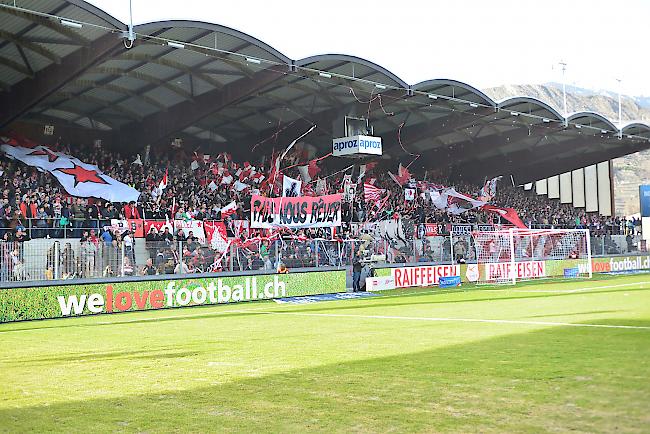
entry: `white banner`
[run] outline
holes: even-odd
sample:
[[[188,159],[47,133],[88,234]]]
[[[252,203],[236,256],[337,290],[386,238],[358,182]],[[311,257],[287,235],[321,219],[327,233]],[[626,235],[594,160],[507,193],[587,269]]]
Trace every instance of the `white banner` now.
[[[391,290],[396,288],[394,278],[391,276],[383,276],[381,277],[370,277],[366,278],[366,291],[376,291]]]
[[[283,178],[283,197],[297,197],[301,196],[301,191],[302,181],[294,179],[284,175]]]
[[[41,171],[46,171],[53,175],[70,195],[78,197],[92,197],[104,199],[113,202],[126,202],[137,201],[140,194],[137,190],[102,173],[96,166],[84,163],[76,158],[59,152],[55,152],[43,146],[38,146],[34,148],[28,148],[3,144],[0,148],[7,156],[18,160]]]
[[[203,221],[193,220],[186,221],[182,220],[174,220],[174,233],[176,234],[179,229],[182,230],[185,237],[189,236],[191,231],[194,237],[196,237],[200,244],[206,244],[206,240],[205,233],[203,225]]]

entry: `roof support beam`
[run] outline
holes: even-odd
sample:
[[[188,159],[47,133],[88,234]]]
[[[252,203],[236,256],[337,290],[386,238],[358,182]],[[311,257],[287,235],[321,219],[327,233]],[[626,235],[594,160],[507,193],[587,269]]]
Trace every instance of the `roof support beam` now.
[[[111,75],[124,76],[137,79],[148,83],[163,87],[177,94],[185,99],[192,99],[192,94],[186,91],[179,86],[174,84],[173,80],[165,80],[137,71],[131,71],[117,68],[97,67],[89,70],[88,72],[91,73],[106,74]]]
[[[160,57],[151,56],[143,54],[127,53],[119,57],[120,60],[131,60],[141,62],[157,64],[183,72],[184,74],[193,75],[196,77],[217,88],[221,88],[223,85],[218,81],[209,76],[198,71],[179,62]]]
[[[136,144],[155,144],[192,125],[205,117],[258,92],[270,84],[285,77],[289,70],[288,64],[284,67],[272,67],[256,73],[251,79],[243,78],[227,85],[220,89],[216,89],[197,96],[193,101],[185,101],[169,108],[167,112],[156,113],[147,117],[136,127],[130,126],[128,131],[124,131],[122,143],[131,145]]]
[[[41,46],[35,43],[29,42],[27,39],[19,38],[12,34],[8,32],[2,31],[0,29],[0,38],[7,40],[25,49],[27,49],[35,53],[48,59],[57,64],[61,64],[61,58],[57,55]]]
[[[97,116],[100,111],[104,109],[113,109],[128,115],[128,117],[139,121],[142,120],[142,115],[135,111],[120,105],[114,104],[109,101],[107,101],[87,95],[78,95],[62,92],[57,94],[57,97],[70,100],[74,103],[75,100],[88,102],[96,105],[102,109],[96,110],[92,116],[86,116],[91,119]],[[59,109],[71,111],[65,106],[59,105]]]
[[[30,80],[24,80],[12,87],[10,92],[6,92],[0,95],[0,128],[4,127],[34,107],[46,98],[83,73],[88,69],[110,56],[114,51],[122,46],[122,41],[115,35],[111,33],[99,38],[88,46],[81,48],[62,59],[60,64],[53,64],[40,71]]]
[[[89,40],[85,38],[73,30],[62,25],[58,22],[49,18],[30,13],[16,9],[8,8],[3,8],[2,13],[16,16],[47,28],[67,38],[69,40],[65,44],[85,46],[89,44]],[[31,42],[37,42],[28,37],[27,39]]]
[[[18,63],[4,57],[0,57],[0,64],[20,73],[23,74],[29,78],[33,78],[35,73],[28,68],[23,64]]]
[[[129,96],[135,98],[141,98],[142,100],[155,107],[162,110],[166,110],[166,106],[162,103],[146,95],[141,94],[136,91],[125,88],[121,86],[110,84],[102,84],[92,81],[78,80],[74,83],[86,87],[104,89],[115,93]],[[66,98],[73,99],[77,97],[81,98],[85,93],[80,94],[68,93]],[[109,101],[105,101],[105,103],[112,103]]]
[[[434,139],[468,126],[478,121],[474,115],[468,115],[461,112],[454,116],[443,116],[443,119],[438,118],[426,123],[420,123],[413,126],[404,126],[400,135],[402,145],[411,145],[419,141],[429,138]],[[480,116],[485,116],[494,113],[494,109],[490,108],[480,108],[472,112]],[[386,141],[385,151],[398,145],[396,138]]]

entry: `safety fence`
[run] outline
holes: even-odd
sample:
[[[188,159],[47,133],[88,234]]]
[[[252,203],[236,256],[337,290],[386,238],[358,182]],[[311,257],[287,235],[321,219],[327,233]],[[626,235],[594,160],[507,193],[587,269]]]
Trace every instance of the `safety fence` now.
[[[414,237],[410,234],[389,237],[360,233],[353,239],[310,239],[287,237],[224,240],[220,243],[201,243],[196,239],[188,241],[179,240],[153,241],[127,236],[111,239],[93,236],[84,238],[54,239],[34,239],[23,242],[0,241],[0,282],[82,279],[145,275],[186,274],[228,271],[276,271],[282,264],[289,269],[302,268],[317,268],[325,266],[344,267],[352,265],[356,253],[367,262],[392,264],[397,263],[428,263],[447,264],[476,262],[476,247],[471,233]],[[592,256],[628,254],[646,250],[639,237],[604,236],[591,238]]]

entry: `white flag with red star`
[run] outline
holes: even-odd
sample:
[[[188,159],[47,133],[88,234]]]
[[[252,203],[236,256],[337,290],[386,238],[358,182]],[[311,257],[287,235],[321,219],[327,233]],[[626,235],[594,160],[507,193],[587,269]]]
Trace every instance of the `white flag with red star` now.
[[[126,202],[137,201],[140,194],[137,190],[102,173],[96,166],[84,163],[78,159],[62,153],[53,151],[44,146],[38,146],[34,148],[28,148],[6,144],[2,144],[0,148],[8,157],[18,160],[28,165],[47,172],[56,177],[68,194],[78,197],[92,197],[104,199],[113,202]]]

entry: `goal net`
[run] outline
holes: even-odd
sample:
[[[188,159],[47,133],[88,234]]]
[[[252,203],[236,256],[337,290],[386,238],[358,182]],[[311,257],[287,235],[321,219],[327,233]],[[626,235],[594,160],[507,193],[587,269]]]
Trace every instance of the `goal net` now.
[[[543,278],[592,278],[592,269],[589,230],[584,229],[549,229],[545,230],[525,229],[510,229],[494,231],[478,231],[472,233],[479,272],[477,283],[493,284],[502,283],[514,284],[518,281]]]

